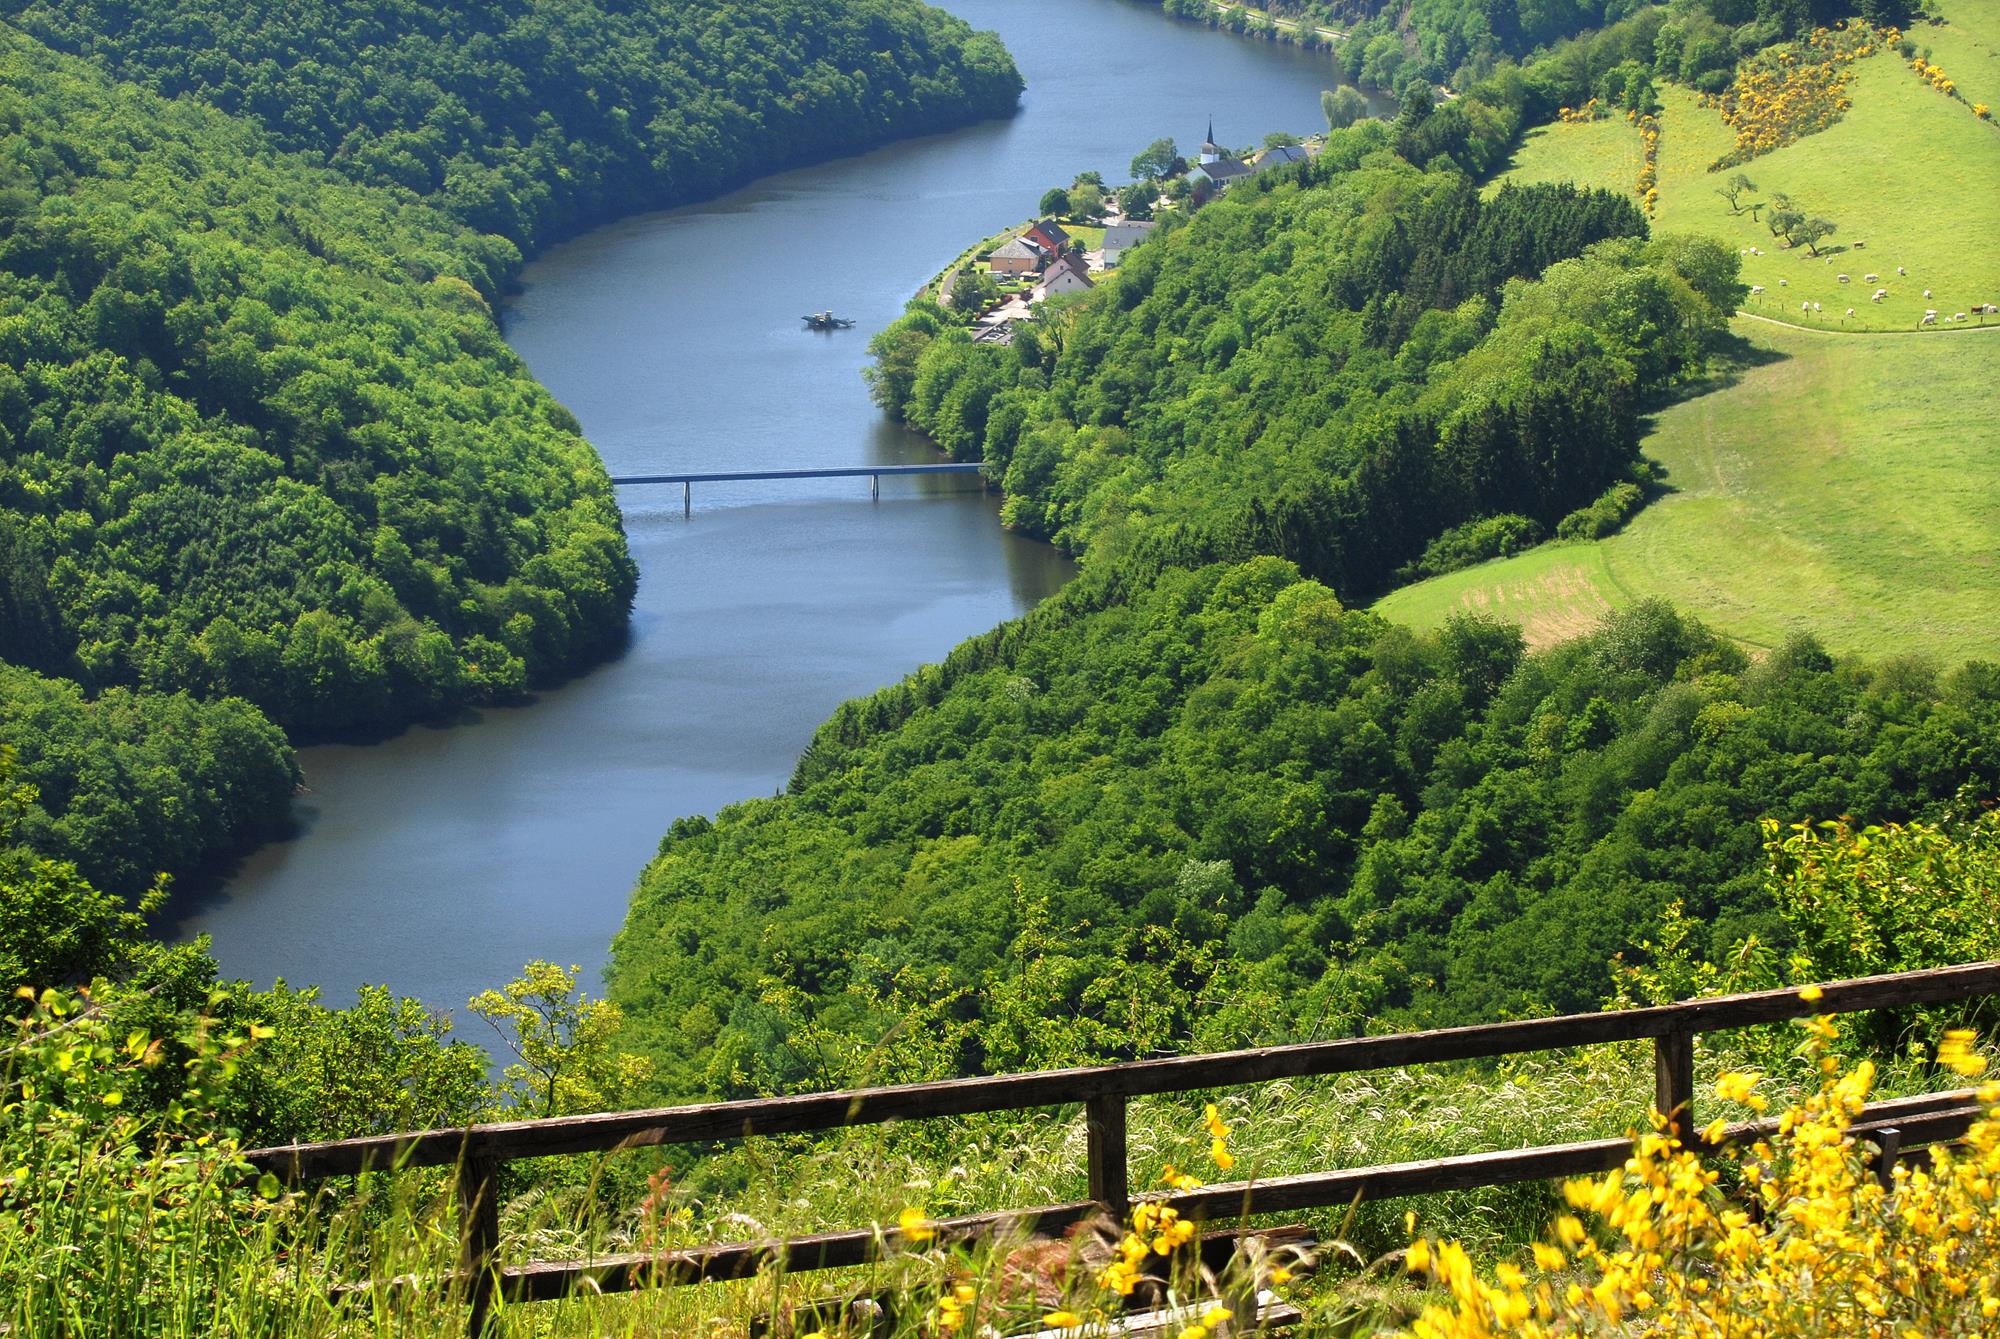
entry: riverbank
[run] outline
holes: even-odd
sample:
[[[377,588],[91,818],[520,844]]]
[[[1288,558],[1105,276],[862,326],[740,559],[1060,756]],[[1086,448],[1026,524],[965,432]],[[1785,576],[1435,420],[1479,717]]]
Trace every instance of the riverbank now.
[[[224,886],[178,904],[180,934],[210,933],[225,971],[265,984],[280,974],[342,1003],[358,982],[383,982],[448,1012],[537,956],[580,965],[591,983],[625,914],[633,884],[671,822],[784,786],[814,729],[844,701],[882,686],[1035,604],[1068,578],[1067,560],[996,525],[996,500],[957,480],[884,481],[880,504],[849,483],[715,486],[683,521],[678,497],[622,497],[628,542],[642,573],[628,648],[616,659],[521,706],[479,711],[467,727],[419,727],[379,746],[307,749],[297,837],[258,850]],[[625,219],[548,251],[527,266],[501,317],[505,338],[572,414],[613,474],[932,461],[930,445],[880,419],[861,380],[868,337],[897,317],[940,258],[1021,218],[1026,188],[1117,163],[1164,130],[1197,142],[1212,110],[1218,126],[1316,130],[1326,61],[1288,46],[1230,41],[1136,7],[1041,0],[955,0],[948,7],[978,28],[997,28],[1029,80],[1020,115],[775,176],[706,203]],[[822,308],[858,318],[855,331],[801,332],[799,312]],[[1156,72],[1197,65],[1208,73],[1200,107]]]

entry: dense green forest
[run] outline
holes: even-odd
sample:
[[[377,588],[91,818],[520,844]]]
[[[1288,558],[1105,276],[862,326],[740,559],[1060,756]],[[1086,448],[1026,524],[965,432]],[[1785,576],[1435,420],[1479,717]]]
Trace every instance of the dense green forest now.
[[[455,704],[506,696],[618,644],[634,578],[604,471],[569,419],[501,343],[489,307],[519,258],[510,242],[464,230],[424,203],[361,187],[270,150],[256,129],[186,102],[165,102],[0,29],[0,69],[8,94],[0,144],[0,343],[0,646],[15,665],[98,693],[129,690],[121,705],[95,715],[149,718],[155,735],[189,707],[178,695],[227,702],[298,732],[384,727]],[[187,856],[254,829],[289,790],[290,766],[258,746],[185,761],[230,800],[231,820],[204,818],[200,802],[141,815],[148,786],[93,788],[85,777],[142,776],[146,760],[125,746],[148,731],[77,727],[77,699],[10,673],[9,734],[53,813],[52,848],[123,889],[140,869],[187,866]],[[82,829],[108,821],[171,841],[112,854]],[[61,812],[83,795],[105,810],[100,818]],[[287,783],[249,804],[248,793],[276,779]]]
[[[1882,24],[1905,24],[1920,5],[1907,0],[1573,0],[1268,0],[1257,8],[1300,26],[1286,29],[1252,16],[1242,6],[1219,6],[1212,0],[1160,0],[1163,10],[1175,16],[1274,38],[1328,46],[1344,81],[1401,93],[1412,80],[1461,88],[1488,77],[1508,61],[1520,62],[1584,31],[1633,19],[1663,34],[1657,72],[1714,93],[1726,85],[1738,59],[1817,26],[1856,14]],[[1341,40],[1326,42],[1316,36],[1322,29],[1341,33]]]
[[[1946,676],[1923,664],[1836,665],[1807,641],[1753,665],[1731,645],[1661,605],[1640,607],[1574,644],[1525,658],[1515,631],[1467,621],[1428,638],[1351,609],[1279,559],[1166,573],[1137,592],[1089,577],[1033,615],[959,648],[943,665],[844,709],[819,732],[787,794],[677,824],[645,876],[617,948],[612,993],[633,1021],[627,1033],[677,1095],[718,1095],[823,1083],[809,1030],[880,1037],[917,1002],[982,1021],[983,1048],[954,1058],[971,1070],[1325,1037],[1402,1022],[1443,1023],[1596,1006],[1613,992],[1611,958],[1657,932],[1663,910],[1677,902],[1702,925],[1704,957],[1753,935],[1777,947],[1788,938],[1764,890],[1758,818],[1937,816],[1961,795],[2000,788],[2000,670],[1969,666]]]
[[[1709,961],[1747,941],[1783,952],[1797,934],[1769,893],[1760,822],[1962,816],[2000,789],[2000,671],[1989,665],[1837,664],[1807,638],[1758,660],[1667,606],[1642,604],[1574,643],[1530,657],[1513,629],[1468,619],[1425,637],[1353,609],[1412,571],[1470,560],[1523,536],[1614,528],[1656,482],[1637,452],[1643,415],[1701,379],[1741,295],[1735,256],[1699,238],[1656,236],[1624,200],[1562,188],[1477,193],[1518,127],[1584,98],[1608,69],[1651,58],[1660,20],[1650,12],[1388,122],[1335,131],[1316,163],[1261,176],[1161,231],[1089,295],[1048,306],[1004,347],[979,345],[923,304],[877,339],[873,386],[883,406],[1005,482],[1007,521],[1077,552],[1084,574],[1061,596],[896,687],[845,707],[816,736],[785,795],[676,824],[642,881],[610,975],[636,1044],[673,1095],[732,1094],[839,1080],[825,1057],[918,1029],[951,1039],[948,1067],[988,1070],[1597,1006],[1620,988],[1613,960],[1679,926]]]
[[[915,0],[695,0],[633,5],[593,0],[445,3],[440,0],[325,0],[223,4],[207,0],[95,0],[87,5],[5,0],[0,12],[36,38],[169,96],[190,94],[265,126],[278,146],[312,155],[357,181],[427,195],[458,221],[532,248],[594,221],[694,198],[784,167],[1013,111],[1023,83],[999,41]]]
[[[592,218],[695,195],[778,165],[1011,109],[1020,81],[998,44],[939,13],[902,0],[856,5],[773,3],[658,7],[164,4],[8,7],[22,26],[87,60],[0,28],[0,531],[0,733],[40,794],[23,834],[126,894],[281,827],[295,775],[283,738],[388,729],[470,703],[507,699],[617,648],[636,580],[607,480],[572,418],[540,388],[499,338],[492,309],[521,262],[522,249]]]

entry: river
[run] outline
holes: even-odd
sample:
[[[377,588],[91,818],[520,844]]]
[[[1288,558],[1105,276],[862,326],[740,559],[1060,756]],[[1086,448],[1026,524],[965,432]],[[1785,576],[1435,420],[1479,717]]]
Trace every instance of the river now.
[[[887,478],[875,503],[863,478],[696,486],[692,518],[683,519],[679,488],[627,489],[620,501],[641,579],[628,650],[618,659],[532,701],[371,745],[305,748],[298,835],[255,852],[221,884],[180,903],[179,932],[210,934],[223,971],[266,986],[279,976],[343,1004],[358,984],[380,982],[449,1011],[538,958],[579,965],[593,991],[637,877],[672,819],[780,789],[816,725],[841,701],[889,683],[1055,591],[1071,570],[1056,553],[1000,530],[995,499],[962,477]],[[531,264],[504,315],[505,338],[577,417],[614,474],[849,465],[935,460],[923,442],[883,422],[861,380],[868,335],[894,319],[919,285],[966,245],[1030,213],[1043,190],[1094,167],[1115,183],[1136,151],[1165,134],[1191,154],[1212,118],[1223,143],[1250,144],[1269,131],[1320,128],[1319,93],[1332,82],[1327,57],[1173,21],[1137,0],[945,0],[944,7],[1002,35],[1029,83],[1018,117],[769,178],[711,203],[630,218],[553,249]],[[859,322],[851,332],[807,333],[798,316],[825,307]]]

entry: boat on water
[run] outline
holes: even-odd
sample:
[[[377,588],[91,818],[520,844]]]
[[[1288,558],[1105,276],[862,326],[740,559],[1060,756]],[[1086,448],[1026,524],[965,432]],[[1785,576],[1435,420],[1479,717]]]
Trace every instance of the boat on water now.
[[[837,317],[828,310],[801,317],[808,329],[816,330],[830,330],[850,328],[855,324],[853,320]]]

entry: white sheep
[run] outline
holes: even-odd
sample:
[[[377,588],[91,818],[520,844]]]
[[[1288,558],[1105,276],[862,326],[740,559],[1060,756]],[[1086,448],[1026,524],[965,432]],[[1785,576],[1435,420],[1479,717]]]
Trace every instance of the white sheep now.
[[[1815,301],[1811,303],[1812,311],[1817,314],[1823,310],[1820,302]]]
[[[1926,299],[1930,299],[1932,296],[1932,290],[1926,287],[1923,291],[1922,296]]]
[[[1871,301],[1880,302],[1887,296],[1887,288],[1878,288],[1871,297]]]
[[[1752,285],[1748,292],[1753,296],[1761,294],[1765,291],[1764,286],[1760,285]]]
[[[1802,300],[1801,305],[1801,311],[1804,312],[1810,310],[1811,302]]]
[[[1856,310],[1849,306],[1846,310],[1844,319],[1854,317]]]
[[[1872,273],[1864,274],[1864,281],[1873,283],[1879,281],[1879,275]]]
[[[1905,276],[1907,273],[1906,268],[1900,265],[1896,267],[1896,271],[1899,276]]]
[[[1936,313],[1932,311],[1927,313],[1920,319],[1920,326],[1927,326],[1934,325],[1936,321]]]
[[[1788,280],[1784,278],[1780,278],[1779,281],[1780,286],[1788,286]]]
[[[1836,277],[1838,282],[1842,284],[1846,284],[1850,282],[1850,276],[1845,273],[1839,273]]]
[[[1957,312],[1951,319],[1956,322],[1962,322],[1968,319],[1968,313],[1964,312]]]

